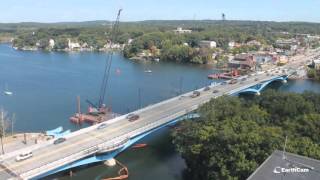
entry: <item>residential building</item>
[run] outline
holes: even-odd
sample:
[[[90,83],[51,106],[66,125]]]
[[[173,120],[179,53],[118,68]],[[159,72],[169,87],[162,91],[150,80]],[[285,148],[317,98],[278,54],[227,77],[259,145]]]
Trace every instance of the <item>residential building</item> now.
[[[200,47],[203,48],[207,48],[211,49],[212,48],[216,48],[217,47],[217,43],[214,41],[200,41],[199,44]]]
[[[252,41],[248,41],[246,44],[249,46],[261,46],[261,43],[259,41],[255,40],[250,40]]]
[[[249,180],[314,180],[319,179],[320,161],[318,160],[299,155],[281,151],[276,150],[246,179]]]
[[[55,41],[52,39],[50,39],[49,42],[49,46],[52,50],[53,49],[55,45]]]
[[[240,54],[235,56],[232,60],[229,61],[228,66],[231,68],[248,69],[254,69],[256,64],[256,62],[253,55],[252,54],[248,54],[244,53],[245,54]]]
[[[80,44],[77,42],[74,43],[70,41],[72,40],[68,39],[68,48],[71,50],[76,50],[81,48]]]
[[[175,30],[173,31],[177,34],[193,33],[192,32],[192,30],[184,29],[182,27],[179,27]]]
[[[284,55],[280,55],[279,57],[278,55],[278,64],[282,65],[287,64],[289,60],[288,56]]]

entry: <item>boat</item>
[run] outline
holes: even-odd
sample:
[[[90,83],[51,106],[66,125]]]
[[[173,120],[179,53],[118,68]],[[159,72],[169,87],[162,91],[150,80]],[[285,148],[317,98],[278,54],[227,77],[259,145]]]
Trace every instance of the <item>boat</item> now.
[[[145,73],[152,73],[152,71],[150,70],[145,70]]]
[[[4,94],[10,96],[14,94],[10,91],[4,91]]]
[[[143,148],[147,146],[147,144],[136,144],[131,147],[135,149],[139,148]]]
[[[13,94],[13,92],[9,91],[7,87],[7,84],[5,84],[5,91],[3,93],[8,96],[14,95]]]

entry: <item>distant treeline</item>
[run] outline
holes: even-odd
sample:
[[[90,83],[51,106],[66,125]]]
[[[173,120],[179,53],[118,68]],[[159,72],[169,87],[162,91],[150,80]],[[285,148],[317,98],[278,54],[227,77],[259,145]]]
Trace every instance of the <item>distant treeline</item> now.
[[[155,20],[151,21],[127,22],[120,22],[120,33],[119,38],[114,40],[115,43],[126,44],[129,39],[133,39],[132,44],[124,49],[124,55],[127,57],[132,57],[147,49],[153,56],[157,56],[163,59],[187,62],[205,63],[209,60],[208,51],[202,52],[195,50],[199,45],[199,40],[212,40],[216,41],[219,48],[223,49],[227,49],[228,43],[231,41],[242,43],[252,40],[257,40],[264,45],[271,45],[279,38],[288,38],[295,37],[297,33],[316,34],[320,34],[320,24],[316,23],[292,22],[274,22],[252,21],[226,21],[204,20],[195,21],[191,20],[161,21]],[[14,46],[19,47],[34,47],[38,42],[38,48],[47,49],[49,39],[54,39],[56,43],[54,49],[64,49],[67,45],[67,38],[80,43],[85,43],[90,47],[97,49],[102,48],[109,40],[109,34],[112,22],[108,21],[92,21],[90,22],[76,22],[54,23],[29,23],[7,24],[0,24],[0,35],[4,33],[13,37],[15,37]],[[172,31],[178,27],[192,30],[192,34],[186,34],[177,36]],[[254,47],[244,47],[247,49],[241,49],[235,51],[239,52],[254,49]],[[186,42],[189,46],[187,47],[183,46]]]

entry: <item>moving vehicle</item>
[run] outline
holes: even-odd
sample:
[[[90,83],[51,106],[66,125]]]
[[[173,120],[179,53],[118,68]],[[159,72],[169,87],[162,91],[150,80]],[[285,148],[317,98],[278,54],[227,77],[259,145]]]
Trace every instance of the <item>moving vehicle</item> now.
[[[234,79],[230,80],[229,84],[236,84],[238,82],[237,79]]]
[[[27,152],[22,153],[15,157],[17,158],[15,159],[17,162],[25,160],[30,158],[34,155],[33,154],[31,151],[27,151]]]
[[[200,92],[198,91],[193,91],[193,94],[189,97],[194,98],[200,96]]]
[[[209,91],[210,89],[209,85],[208,87],[207,85],[204,89],[204,91]]]
[[[107,127],[107,124],[103,123],[104,124],[100,124],[97,128],[97,130],[103,129]]]
[[[257,81],[260,79],[256,78],[253,80]]]
[[[131,122],[135,121],[139,119],[139,115],[133,114],[129,114],[126,118]]]
[[[221,85],[226,85],[228,83],[224,81],[224,82],[221,83]]]
[[[213,90],[213,93],[218,93],[220,91],[218,90]]]
[[[54,141],[53,144],[56,144],[54,145],[59,144],[63,142],[66,141],[66,138],[62,138],[64,137],[60,138],[59,138]]]

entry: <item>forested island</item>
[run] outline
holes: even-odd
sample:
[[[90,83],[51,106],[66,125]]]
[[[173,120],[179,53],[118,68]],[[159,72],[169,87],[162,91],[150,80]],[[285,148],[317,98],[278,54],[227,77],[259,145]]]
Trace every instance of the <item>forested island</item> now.
[[[172,134],[174,143],[177,150],[185,160],[187,165],[186,179],[194,180],[231,179],[245,180],[274,150],[282,150],[284,146],[286,135],[288,138],[286,149],[287,151],[317,159],[320,159],[320,128],[320,95],[312,92],[305,92],[301,94],[280,92],[269,90],[260,95],[252,98],[246,98],[227,96],[220,97],[212,100],[201,107],[198,111],[201,117],[193,120],[181,122],[175,129]]]
[[[302,47],[319,47],[320,24],[316,23],[290,22],[237,21],[197,20],[199,21],[185,20],[177,20],[175,21],[156,21],[120,22],[120,30],[118,38],[112,40],[109,38],[112,22],[106,21],[96,21],[73,23],[75,22],[57,23],[29,23],[7,24],[0,24],[0,39],[4,42],[10,41],[15,49],[26,50],[69,51],[106,51],[115,49],[123,51],[125,57],[136,59],[159,59],[169,61],[203,64],[214,63],[222,64],[227,61],[229,56],[248,52],[261,50],[270,51],[271,49],[280,48],[283,50],[290,50],[291,46],[290,42],[297,44]],[[316,37],[315,41],[311,41],[309,37]],[[111,42],[113,42],[113,46],[109,47]]]

